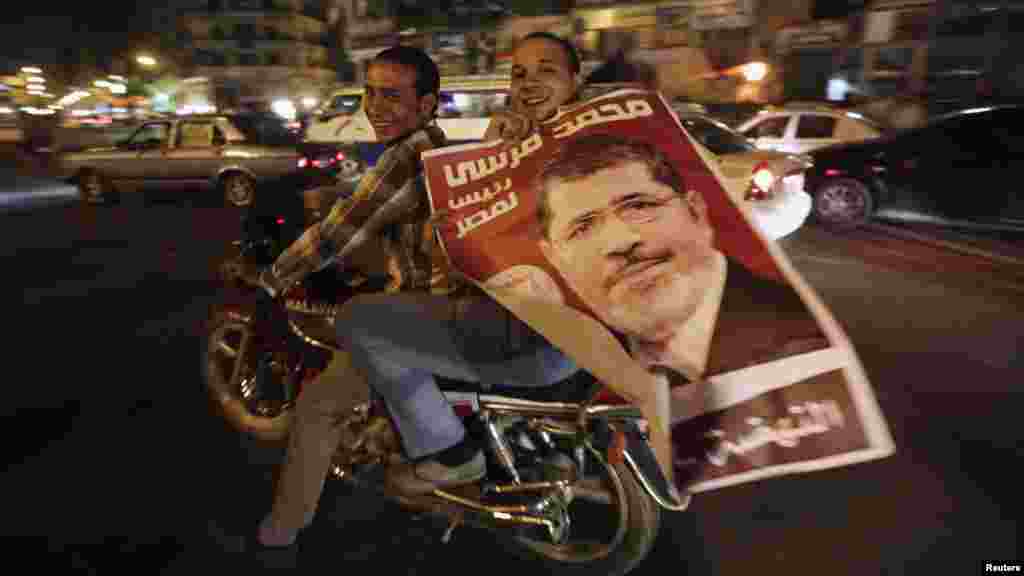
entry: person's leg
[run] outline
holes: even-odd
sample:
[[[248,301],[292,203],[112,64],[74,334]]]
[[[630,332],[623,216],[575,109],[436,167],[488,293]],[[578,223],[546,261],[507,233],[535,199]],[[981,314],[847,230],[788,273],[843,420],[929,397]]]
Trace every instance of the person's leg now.
[[[342,437],[341,422],[357,404],[367,401],[369,389],[364,378],[353,368],[348,353],[336,352],[326,369],[313,380],[304,385],[296,403],[284,462],[280,471],[271,512],[260,525],[259,539],[264,545],[281,546],[291,544],[300,530],[312,522],[333,456]]]
[[[487,299],[458,305],[448,297],[421,293],[362,295],[349,301],[339,312],[336,324],[343,345],[351,354],[353,363],[367,378],[370,385],[385,400],[410,460],[435,454],[461,441],[465,434],[462,423],[434,382],[434,375],[465,381],[507,385],[546,386],[576,371],[575,365],[541,338],[524,333],[523,327],[498,304]]]

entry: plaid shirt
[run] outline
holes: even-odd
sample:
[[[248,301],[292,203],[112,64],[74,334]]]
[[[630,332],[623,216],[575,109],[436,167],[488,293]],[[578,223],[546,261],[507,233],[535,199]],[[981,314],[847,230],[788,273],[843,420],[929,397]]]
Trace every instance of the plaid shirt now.
[[[352,197],[337,202],[325,218],[308,229],[278,257],[274,264],[261,273],[260,281],[274,296],[283,293],[310,274],[338,261],[342,261],[357,248],[373,238],[382,238],[389,254],[389,267],[394,278],[393,286],[402,290],[428,290],[441,293],[452,293],[458,286],[428,222],[430,213],[428,197],[422,179],[421,152],[446,145],[444,133],[435,126],[428,126],[413,133],[387,149],[375,165],[362,179]]]

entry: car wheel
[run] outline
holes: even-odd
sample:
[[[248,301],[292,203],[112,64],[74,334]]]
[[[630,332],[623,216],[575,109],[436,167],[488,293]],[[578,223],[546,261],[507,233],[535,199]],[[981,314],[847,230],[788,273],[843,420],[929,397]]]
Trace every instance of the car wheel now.
[[[245,174],[238,172],[232,172],[223,177],[221,183],[221,189],[224,194],[227,205],[235,207],[247,207],[251,205],[254,199],[255,193],[255,183],[253,179]]]
[[[76,179],[82,202],[86,204],[103,204],[107,199],[108,188],[104,180],[99,173],[93,170],[83,170]]]
[[[844,228],[854,228],[865,224],[870,220],[874,210],[874,200],[869,189],[862,182],[848,178],[837,178],[825,182],[816,189],[814,196],[813,207],[815,218],[822,223],[832,226]]]

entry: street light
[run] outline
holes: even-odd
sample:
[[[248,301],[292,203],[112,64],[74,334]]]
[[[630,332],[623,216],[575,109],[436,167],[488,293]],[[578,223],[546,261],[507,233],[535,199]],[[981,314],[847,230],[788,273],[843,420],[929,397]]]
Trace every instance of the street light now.
[[[22,72],[28,74],[41,74],[44,72],[40,68],[36,67],[31,67],[28,66],[20,68]]]
[[[136,61],[141,65],[147,67],[154,67],[157,63],[156,59],[150,56],[146,55],[138,55]]]

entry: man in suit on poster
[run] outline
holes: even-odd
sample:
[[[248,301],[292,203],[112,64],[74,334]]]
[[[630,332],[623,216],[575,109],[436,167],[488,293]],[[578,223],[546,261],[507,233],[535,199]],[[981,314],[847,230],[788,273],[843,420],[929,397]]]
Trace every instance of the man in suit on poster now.
[[[759,277],[715,248],[713,231],[701,192],[686,189],[682,176],[652,145],[600,133],[571,140],[545,166],[537,178],[539,244],[543,254],[600,321],[626,338],[631,354],[648,365],[667,366],[692,381],[805,352],[828,348],[829,344],[817,322],[796,292],[787,284]]]

